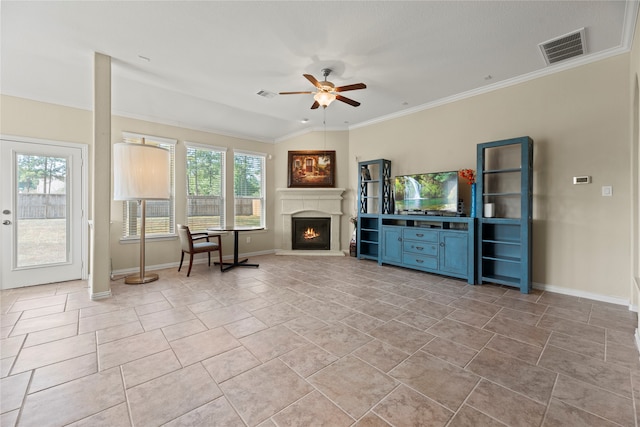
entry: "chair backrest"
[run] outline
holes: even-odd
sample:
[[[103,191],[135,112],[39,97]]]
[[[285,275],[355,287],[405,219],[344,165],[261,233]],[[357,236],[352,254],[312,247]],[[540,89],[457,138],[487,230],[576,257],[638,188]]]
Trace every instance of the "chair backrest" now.
[[[193,250],[193,242],[189,228],[185,225],[177,224],[176,226],[180,240],[181,244],[181,249],[190,254]]]

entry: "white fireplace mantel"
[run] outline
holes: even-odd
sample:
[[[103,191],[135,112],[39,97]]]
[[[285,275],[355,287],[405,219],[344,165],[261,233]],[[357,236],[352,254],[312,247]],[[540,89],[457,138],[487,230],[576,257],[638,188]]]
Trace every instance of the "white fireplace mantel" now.
[[[276,188],[281,207],[282,227],[282,249],[275,252],[279,255],[322,255],[345,256],[340,247],[340,219],[342,215],[342,204],[344,188]],[[314,250],[308,251],[292,250],[292,217],[327,217],[331,219],[331,229],[330,250]]]

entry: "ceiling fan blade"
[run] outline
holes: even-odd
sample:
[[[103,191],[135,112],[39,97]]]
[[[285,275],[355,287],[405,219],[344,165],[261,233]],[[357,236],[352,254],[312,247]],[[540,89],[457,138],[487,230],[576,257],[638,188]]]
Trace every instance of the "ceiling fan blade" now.
[[[354,84],[337,87],[333,90],[336,92],[341,92],[353,90],[364,89],[367,87],[364,83],[358,83]]]
[[[322,88],[322,87],[319,82],[315,79],[315,77],[309,74],[303,74],[303,76],[309,80],[314,86],[320,89]]]
[[[316,92],[306,91],[298,91],[296,92],[279,92],[280,95],[300,94],[311,94]]]
[[[347,98],[338,94],[337,96],[336,94],[336,99],[340,101],[344,102],[355,107],[357,107],[361,104],[360,103],[349,98]]]
[[[311,109],[317,109],[320,105],[316,100],[313,105],[312,103]]]

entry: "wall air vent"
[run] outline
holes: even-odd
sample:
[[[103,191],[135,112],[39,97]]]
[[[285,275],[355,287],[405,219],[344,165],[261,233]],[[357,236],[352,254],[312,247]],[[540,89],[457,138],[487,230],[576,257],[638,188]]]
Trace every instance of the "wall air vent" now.
[[[261,91],[257,92],[257,95],[267,98],[272,98],[276,96],[276,94],[272,92],[270,92],[266,90],[259,90]]]
[[[582,28],[581,29],[539,44],[541,50],[546,63],[549,65],[571,58],[582,55],[586,53],[585,30],[586,29]]]

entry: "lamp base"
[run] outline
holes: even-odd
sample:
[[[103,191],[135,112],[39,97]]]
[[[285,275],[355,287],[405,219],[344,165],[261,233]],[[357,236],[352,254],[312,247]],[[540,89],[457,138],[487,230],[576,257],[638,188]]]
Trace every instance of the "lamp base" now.
[[[142,284],[152,282],[158,280],[159,277],[158,274],[152,273],[145,273],[143,278],[138,274],[125,277],[124,283],[127,284]]]

